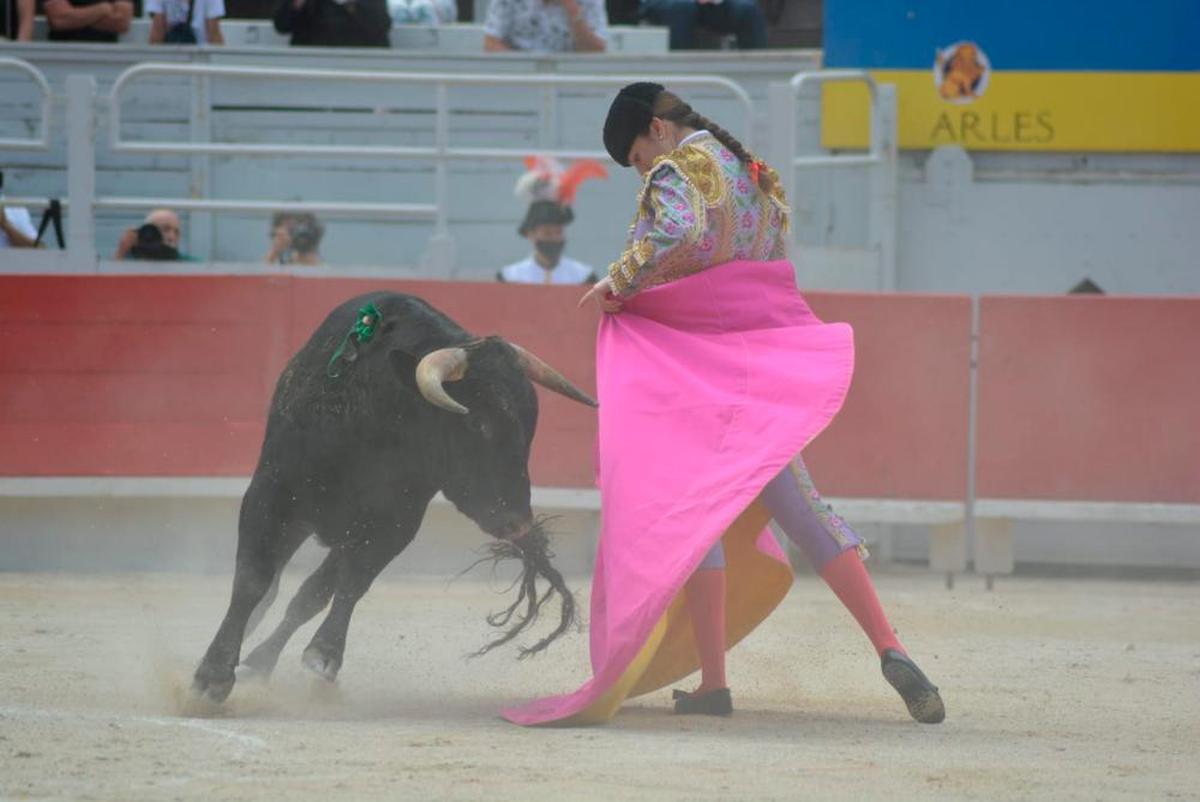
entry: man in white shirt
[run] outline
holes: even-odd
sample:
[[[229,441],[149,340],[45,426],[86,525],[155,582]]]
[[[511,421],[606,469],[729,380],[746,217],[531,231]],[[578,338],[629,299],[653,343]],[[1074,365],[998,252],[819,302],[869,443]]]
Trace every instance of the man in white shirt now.
[[[535,200],[529,207],[518,233],[530,241],[534,250],[529,257],[502,268],[496,277],[499,281],[513,283],[526,283],[552,285],[578,285],[594,283],[597,279],[591,267],[563,255],[565,244],[565,228],[573,219],[572,209],[552,200]]]
[[[37,236],[37,230],[28,211],[22,207],[4,206],[0,205],[0,248],[27,248],[34,247]]]
[[[149,44],[171,43],[194,44],[179,37],[178,32],[172,33],[173,29],[188,24],[189,0],[145,0],[145,12],[152,20],[149,38]],[[225,16],[224,0],[192,0],[191,29],[195,38],[194,45],[223,45],[224,41],[219,20]]]

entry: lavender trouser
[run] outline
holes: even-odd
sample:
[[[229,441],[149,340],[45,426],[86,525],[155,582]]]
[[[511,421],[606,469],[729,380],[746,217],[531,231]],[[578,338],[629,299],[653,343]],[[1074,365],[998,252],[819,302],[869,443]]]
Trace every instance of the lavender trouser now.
[[[861,548],[862,540],[820,497],[801,458],[798,454],[764,489],[761,496],[776,523],[786,535],[807,557],[818,573],[839,554],[852,548]],[[719,539],[700,565],[701,569],[723,568],[726,562],[723,547]]]

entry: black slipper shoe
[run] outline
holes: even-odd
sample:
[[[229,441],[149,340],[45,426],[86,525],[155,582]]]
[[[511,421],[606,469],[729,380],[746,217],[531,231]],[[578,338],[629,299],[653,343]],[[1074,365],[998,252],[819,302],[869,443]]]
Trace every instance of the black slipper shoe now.
[[[728,717],[734,712],[729,688],[721,688],[701,695],[697,695],[678,690],[673,690],[674,712],[678,715],[707,715]]]
[[[920,723],[933,724],[941,723],[945,717],[945,707],[937,689],[912,660],[897,650],[889,649],[883,654],[881,667],[884,677],[901,696],[913,718]]]

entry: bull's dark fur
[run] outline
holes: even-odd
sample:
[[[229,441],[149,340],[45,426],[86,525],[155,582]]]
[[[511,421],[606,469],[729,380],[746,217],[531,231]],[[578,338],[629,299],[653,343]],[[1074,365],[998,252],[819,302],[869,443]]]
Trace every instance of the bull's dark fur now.
[[[527,462],[538,415],[536,396],[511,347],[496,337],[480,340],[419,298],[391,293],[375,293],[350,300],[333,311],[286,367],[276,386],[260,460],[242,503],[233,591],[228,612],[195,674],[194,691],[216,702],[228,696],[252,614],[269,604],[280,571],[303,541],[313,534],[331,551],[290,602],[283,622],[244,662],[252,671],[270,673],[290,635],[332,601],[329,612],[304,653],[304,665],[331,680],[340,669],[351,612],[379,572],[413,540],[430,501],[439,491],[489,534],[503,538],[532,526]],[[553,634],[525,652],[539,650],[569,627],[574,619],[574,599],[549,561],[548,543],[539,525],[515,545],[500,541],[495,555],[523,560],[520,596],[507,615],[490,619],[493,626],[507,626],[523,601],[527,606],[506,634],[488,647],[510,640],[533,623],[538,610],[555,591],[562,595],[562,620]],[[420,396],[414,372],[423,355],[451,345],[470,349],[470,367],[464,380],[444,384],[449,395],[471,410],[465,417],[437,407]],[[383,318],[369,343],[352,342],[328,372],[330,358],[356,320],[358,309],[373,302]],[[551,590],[539,598],[534,582],[539,574],[551,582]]]

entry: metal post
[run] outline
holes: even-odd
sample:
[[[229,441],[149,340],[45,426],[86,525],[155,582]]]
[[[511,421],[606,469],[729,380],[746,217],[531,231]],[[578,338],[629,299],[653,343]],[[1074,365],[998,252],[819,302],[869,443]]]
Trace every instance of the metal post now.
[[[69,75],[66,82],[67,90],[67,174],[69,209],[68,220],[68,260],[72,269],[80,272],[97,270],[98,264],[95,242],[94,200],[95,196],[95,153],[94,149],[95,119],[94,100],[96,92],[96,81],[91,75]]]
[[[980,297],[973,294],[971,299],[968,406],[967,479],[965,511],[964,544],[965,553],[969,555],[974,568],[977,539],[976,522],[977,480],[977,453],[979,344],[980,338]],[[987,586],[991,589],[990,578]]]
[[[795,161],[797,142],[796,125],[797,103],[796,94],[789,82],[770,82],[768,89],[768,129],[770,136],[768,147],[769,161],[776,169],[780,175],[787,199],[794,209],[797,202]],[[795,251],[794,236],[797,227],[793,219],[792,235],[788,237],[788,252]]]
[[[435,186],[434,191],[436,208],[435,229],[428,244],[424,259],[426,267],[437,277],[445,279],[452,278],[455,270],[454,244],[449,232],[449,215],[448,204],[449,192],[447,151],[449,147],[449,124],[448,91],[446,83],[438,82],[435,91],[436,114],[435,119],[435,147],[436,151],[434,177]]]
[[[871,169],[870,212],[870,225],[871,247],[877,252],[879,265],[878,288],[884,291],[894,291],[898,288],[896,258],[898,190],[897,113],[896,87],[890,83],[877,87],[878,104],[871,118],[871,134],[872,150],[881,154],[882,162]]]
[[[545,86],[541,94],[541,109],[539,131],[539,147],[544,150],[551,150],[555,148],[558,140],[558,113],[557,92],[553,86]]]
[[[211,81],[208,76],[200,75],[192,77],[192,93],[189,124],[190,140],[194,142],[211,142]],[[204,261],[211,261],[215,239],[214,220],[212,213],[192,212],[189,216],[189,232],[188,253]],[[193,199],[206,199],[212,196],[211,159],[208,155],[194,154],[190,159],[189,196]]]

